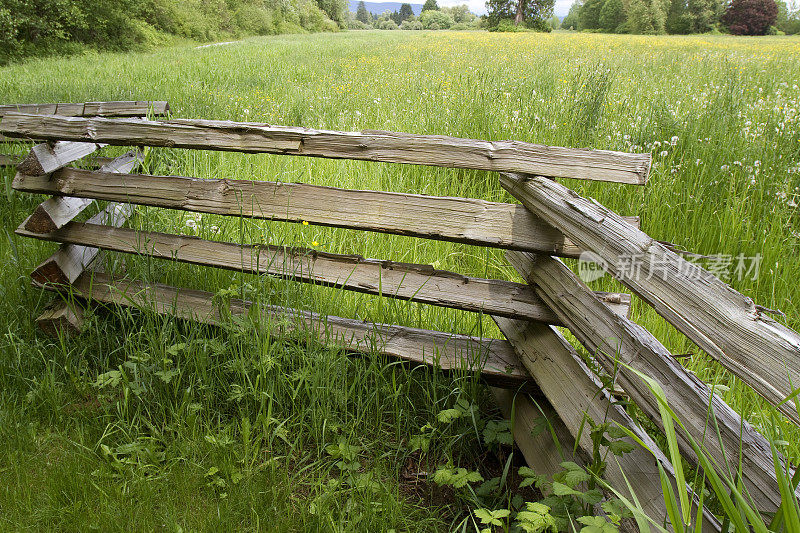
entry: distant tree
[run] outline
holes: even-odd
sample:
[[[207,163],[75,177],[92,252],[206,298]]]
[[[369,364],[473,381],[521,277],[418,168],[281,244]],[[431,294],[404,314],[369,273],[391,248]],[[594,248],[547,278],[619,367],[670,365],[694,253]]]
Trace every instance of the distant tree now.
[[[389,29],[384,27],[386,21],[393,21],[392,16],[397,13],[393,12],[387,9],[381,15],[377,16],[373,16],[374,20],[373,27],[377,29]]]
[[[477,17],[469,11],[469,5],[463,4],[451,7],[440,8],[440,10],[451,15],[453,18],[455,23],[470,23]]]
[[[578,16],[578,25],[580,30],[593,29],[600,29],[600,14],[605,0],[585,0],[583,4],[581,5]]]
[[[687,0],[671,0],[670,6],[667,15],[665,26],[667,33],[672,34],[688,34],[692,32],[693,21],[691,16],[688,11]]]
[[[358,4],[356,15],[356,20],[365,24],[370,24],[370,16],[366,8],[364,0],[360,0]]]
[[[728,28],[731,33],[735,35],[765,35],[777,20],[778,8],[775,0],[733,0],[727,10],[722,17],[722,21]]]
[[[627,18],[624,25],[624,31],[628,33],[641,34],[660,34],[665,32],[667,16],[670,6],[671,0],[629,0],[627,6]]]
[[[487,24],[489,28],[497,28],[501,21],[512,21],[515,26],[522,26],[540,31],[550,31],[548,20],[552,16],[555,0],[486,0],[487,12]]]
[[[410,4],[406,3],[403,3],[400,8],[399,13],[401,20],[401,22],[406,20],[414,16],[413,10]]]
[[[579,19],[579,13],[581,6],[580,1],[575,1],[572,5],[566,17],[563,18],[560,25],[562,29],[575,30],[579,29],[578,21]]]
[[[543,24],[546,19],[552,16],[555,0],[548,1],[540,0],[518,0],[514,23],[517,25],[532,21],[539,25]]]
[[[776,2],[778,9],[777,19],[775,25],[778,30],[790,35],[796,34],[800,33],[800,10],[791,11],[786,3],[782,0],[777,0]]]
[[[344,27],[347,15],[348,9],[344,0],[316,0],[317,6],[332,20],[337,23],[340,27]]]
[[[617,32],[620,27],[626,20],[626,13],[622,0],[605,0],[600,10],[599,21],[600,28],[606,32],[613,33]]]
[[[420,21],[425,29],[449,29],[454,24],[454,20],[450,15],[439,10],[423,10],[419,18]]]
[[[438,5],[437,0],[426,0],[423,6],[422,11],[437,11],[440,9]]]
[[[711,31],[719,21],[721,14],[720,3],[716,0],[688,0],[687,10],[691,21],[691,33],[705,33]]]
[[[552,29],[557,30],[555,29],[559,29],[560,25],[560,19],[554,14],[551,18],[549,22]]]

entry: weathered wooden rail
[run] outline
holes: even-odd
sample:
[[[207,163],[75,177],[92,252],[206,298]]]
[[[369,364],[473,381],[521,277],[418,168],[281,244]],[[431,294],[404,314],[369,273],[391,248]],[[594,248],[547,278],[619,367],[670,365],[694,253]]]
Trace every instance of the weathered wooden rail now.
[[[251,123],[199,120],[148,121],[96,118],[85,118],[9,113],[3,118],[4,134],[11,136],[32,137],[56,141],[65,140],[123,145],[137,145],[306,156],[340,159],[349,159],[495,171],[524,172],[533,174],[638,184],[645,184],[650,167],[650,154],[634,154],[597,150],[581,150],[510,141],[492,142],[443,136],[419,135],[380,131],[350,132],[329,131]]]
[[[107,101],[103,102],[69,103],[39,104],[14,104],[0,105],[0,117],[12,112],[45,115],[55,115],[75,117],[143,117],[149,115],[164,115],[169,112],[168,102],[164,101]]]
[[[689,432],[721,465],[741,460],[742,482],[761,512],[775,512],[781,501],[768,442],[705,384],[684,369],[653,336],[628,318],[629,295],[593,292],[556,257],[576,258],[587,250],[611,264],[626,253],[659,258],[668,279],[653,275],[630,279],[610,267],[611,272],[688,337],[740,377],[797,424],[800,420],[782,401],[800,381],[800,335],[762,315],[755,304],[709,274],[691,280],[682,259],[639,230],[636,217],[622,217],[543,176],[645,184],[650,166],[649,155],[549,147],[510,141],[486,141],[385,132],[335,132],[260,124],[194,120],[152,121],[7,112],[0,123],[3,135],[46,139],[57,144],[36,146],[20,164],[12,186],[19,191],[50,195],[17,229],[19,235],[61,243],[61,247],[32,273],[35,283],[49,290],[64,291],[89,301],[141,308],[214,325],[251,309],[251,303],[232,299],[222,310],[207,292],[118,278],[95,270],[96,256],[105,250],[264,275],[492,315],[506,339],[488,339],[382,324],[374,324],[280,307],[257,309],[275,327],[289,327],[356,353],[373,352],[450,371],[477,371],[492,385],[501,408],[515,415],[514,435],[530,466],[546,471],[561,462],[555,451],[529,433],[541,413],[528,398],[535,396],[557,430],[573,439],[581,458],[592,452],[592,440],[581,428],[584,418],[612,420],[630,429],[655,452],[656,460],[671,474],[673,467],[637,422],[622,409],[555,326],[567,327],[651,420],[659,423],[658,404],[632,369],[649,375],[663,387]],[[500,183],[523,204],[375,191],[353,190],[260,180],[218,180],[130,173],[138,160],[136,152],[105,162],[98,171],[67,167],[98,144],[187,148],[402,163],[500,172]],[[294,222],[455,242],[503,249],[526,283],[469,277],[431,267],[288,247],[222,242],[123,227],[138,205],[237,217]],[[610,464],[607,476],[618,488],[630,484],[647,511],[657,522],[667,519],[656,461],[642,447]],[[80,324],[80,308],[60,307],[41,318],[44,328]],[[109,202],[105,209],[84,223],[73,219],[94,200]],[[678,441],[687,460],[697,462],[685,434]],[[706,512],[703,530],[719,530],[719,524]]]
[[[158,117],[167,115],[170,110],[167,101],[106,101],[104,102],[69,103],[41,104],[14,104],[0,105],[0,117],[10,113],[22,113],[40,115],[44,114],[74,117],[121,117],[134,118],[140,120],[148,116]],[[24,157],[16,154],[0,154],[0,167],[18,165]],[[0,135],[0,142],[44,140],[32,136],[11,138]],[[65,150],[82,149],[78,143],[62,143]],[[98,158],[97,165],[101,166],[109,162],[103,158]],[[44,145],[39,150],[47,150],[48,146]]]

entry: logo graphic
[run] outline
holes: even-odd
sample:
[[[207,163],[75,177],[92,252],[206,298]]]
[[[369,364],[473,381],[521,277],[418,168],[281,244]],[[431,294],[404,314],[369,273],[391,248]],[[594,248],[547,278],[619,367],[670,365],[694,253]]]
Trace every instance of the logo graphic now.
[[[578,275],[583,282],[587,283],[602,278],[607,272],[607,264],[602,258],[592,252],[585,251],[579,256],[578,265]]]

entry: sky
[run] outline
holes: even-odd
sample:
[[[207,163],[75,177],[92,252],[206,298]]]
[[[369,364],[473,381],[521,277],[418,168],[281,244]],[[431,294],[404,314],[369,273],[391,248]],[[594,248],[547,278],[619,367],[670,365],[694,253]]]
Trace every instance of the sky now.
[[[438,4],[443,7],[450,7],[466,3],[469,7],[470,11],[479,15],[486,14],[485,0],[437,0]],[[562,18],[568,13],[569,9],[573,2],[573,0],[556,0],[554,12],[558,16]]]

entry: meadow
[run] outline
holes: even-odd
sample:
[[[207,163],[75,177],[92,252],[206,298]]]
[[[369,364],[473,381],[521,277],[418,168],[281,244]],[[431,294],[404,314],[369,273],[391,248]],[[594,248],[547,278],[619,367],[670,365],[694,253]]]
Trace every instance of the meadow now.
[[[295,337],[275,338],[257,324],[235,322],[224,328],[203,327],[134,311],[94,312],[83,335],[53,339],[37,331],[33,321],[51,297],[29,286],[28,274],[55,246],[16,237],[13,231],[42,198],[12,191],[13,169],[4,169],[0,215],[0,443],[0,528],[6,530],[228,530],[232,525],[247,530],[472,530],[473,495],[434,483],[430,474],[442,465],[478,470],[486,480],[499,475],[513,450],[482,433],[487,422],[501,419],[486,388],[472,375],[448,376],[375,357],[356,357]],[[786,325],[800,330],[800,217],[800,37],[688,37],[464,32],[353,32],[252,38],[216,47],[175,46],[147,53],[97,54],[34,60],[0,69],[0,103],[112,100],[168,100],[176,117],[241,120],[342,130],[378,129],[652,153],[654,166],[646,188],[565,180],[567,185],[625,215],[638,215],[647,234],[709,258],[734,288],[768,308],[782,310]],[[362,162],[151,149],[144,164],[148,172],[214,178],[283,180],[346,187],[513,201],[492,173]],[[471,275],[518,280],[500,252],[456,244],[297,224],[255,221],[140,208],[133,226],[231,241],[302,245],[332,252],[418,263]],[[348,317],[492,337],[501,335],[488,317],[383,298],[136,257],[109,256],[110,265],[134,277]],[[800,456],[800,430],[774,417],[763,401],[701,352],[645,305],[634,301],[632,319],[648,328],[700,378],[715,385],[726,401],[768,436],[796,464]],[[507,506],[519,491],[511,486],[480,496],[496,507]],[[455,405],[468,406],[469,415],[452,420],[440,414]],[[591,283],[599,291],[619,288],[606,278]]]

